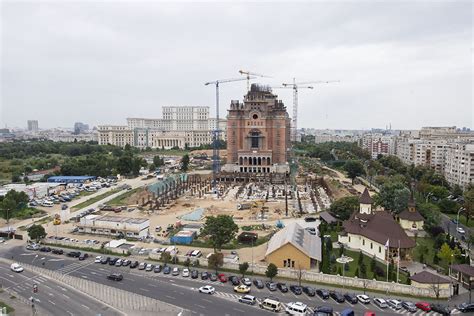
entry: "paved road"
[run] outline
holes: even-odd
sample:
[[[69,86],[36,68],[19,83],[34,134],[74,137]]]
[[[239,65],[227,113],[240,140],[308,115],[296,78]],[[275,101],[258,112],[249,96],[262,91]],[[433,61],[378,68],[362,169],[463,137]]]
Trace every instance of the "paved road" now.
[[[26,299],[33,297],[40,301],[35,303],[39,308],[44,310],[50,315],[95,315],[99,314],[104,315],[122,315],[122,314],[96,300],[81,293],[65,287],[58,283],[34,273],[26,270],[21,273],[15,273],[11,271],[8,265],[4,263],[0,263],[0,281],[4,289],[14,291],[20,296]],[[33,284],[37,284],[38,288],[38,293],[33,293]]]
[[[235,294],[231,285],[218,282],[210,282],[197,279],[184,278],[180,276],[175,277],[158,273],[141,271],[127,267],[116,267],[107,265],[95,264],[92,259],[80,261],[62,256],[57,256],[49,254],[39,253],[45,260],[44,268],[53,269],[63,273],[116,287],[121,289],[157,299],[187,309],[198,315],[266,315],[270,313],[252,306],[248,306],[237,302],[240,295]],[[350,307],[355,311],[358,316],[369,310],[375,311],[378,315],[410,314],[403,310],[381,309],[372,304],[366,305],[359,304],[351,305],[347,303],[339,304],[331,299],[324,301],[318,297],[310,297],[304,295],[297,296],[291,293],[270,292],[266,289],[257,289],[253,286],[251,294],[260,299],[269,296],[277,297],[282,303],[300,301],[307,304],[312,309],[317,306],[332,306],[337,315],[343,310]],[[22,247],[16,247],[8,255],[15,255],[15,260],[27,263],[32,263],[34,256],[35,252],[28,252]],[[198,287],[211,283],[216,289],[215,295],[207,295],[198,293]],[[120,282],[107,281],[106,276],[112,272],[121,272],[124,276],[124,280]],[[437,315],[433,312],[426,313],[420,311],[410,315]],[[36,260],[33,264],[42,266],[42,260]],[[58,258],[64,259],[58,262]],[[456,309],[455,313],[460,313]]]

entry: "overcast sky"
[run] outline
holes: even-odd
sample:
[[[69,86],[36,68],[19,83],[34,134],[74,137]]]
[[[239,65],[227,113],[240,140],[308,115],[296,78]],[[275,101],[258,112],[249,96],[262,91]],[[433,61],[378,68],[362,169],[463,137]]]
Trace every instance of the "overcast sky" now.
[[[2,127],[26,127],[26,119],[37,119],[41,128],[61,126],[70,128],[76,120],[91,124],[125,124],[127,117],[161,118],[161,107],[169,105],[208,105],[215,114],[215,88],[203,85],[206,81],[239,77],[239,68],[272,76],[255,81],[275,86],[290,81],[341,80],[340,83],[315,85],[316,90],[301,90],[299,94],[299,127],[361,129],[391,125],[393,129],[412,129],[424,126],[465,126],[473,128],[473,9],[471,1],[405,2],[395,1],[337,2],[195,3],[183,3],[120,1],[1,1],[1,102],[0,123]],[[231,99],[241,99],[246,91],[245,81],[221,85],[221,115],[225,116]],[[274,90],[284,102],[292,116],[292,90]]]

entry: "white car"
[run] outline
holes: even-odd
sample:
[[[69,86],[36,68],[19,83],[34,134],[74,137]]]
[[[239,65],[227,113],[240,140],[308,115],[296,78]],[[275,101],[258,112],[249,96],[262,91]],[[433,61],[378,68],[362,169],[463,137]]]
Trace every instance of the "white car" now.
[[[97,263],[101,263],[102,256],[96,256],[94,262]]]
[[[15,263],[11,264],[11,267],[10,267],[13,272],[15,272],[19,273],[24,271],[24,269],[21,265],[17,263]]]
[[[184,270],[183,268],[182,275],[184,277],[189,277],[190,274],[189,269],[185,268]]]
[[[465,230],[461,227],[458,227],[457,230],[457,232],[461,234],[465,234]]]
[[[248,278],[242,278],[241,280],[242,284],[243,284],[247,286],[251,286],[252,284],[251,280]]]
[[[203,286],[199,288],[199,292],[201,293],[210,294],[214,294],[215,292],[215,288],[209,285],[205,285],[207,286]]]
[[[286,309],[285,307],[286,314],[295,315],[300,315],[302,316],[307,314],[307,305],[301,302],[291,302],[287,304],[286,305]]]
[[[402,308],[402,302],[395,299],[391,299],[387,300],[388,305],[394,309],[398,310]]]
[[[360,295],[356,295],[357,298],[359,302],[363,304],[367,304],[370,303],[370,297],[366,295],[362,294],[358,294]]]
[[[373,302],[379,307],[382,308],[387,308],[388,306],[386,301],[382,298],[374,298]]]

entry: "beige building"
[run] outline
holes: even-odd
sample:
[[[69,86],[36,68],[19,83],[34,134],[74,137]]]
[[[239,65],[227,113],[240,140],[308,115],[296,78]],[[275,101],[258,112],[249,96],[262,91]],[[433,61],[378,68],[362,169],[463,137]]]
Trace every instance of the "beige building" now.
[[[411,281],[411,285],[418,288],[422,288],[429,289],[435,292],[433,296],[436,296],[436,292],[443,290],[449,290],[452,282],[448,279],[432,273],[427,271],[423,271],[410,276]]]
[[[470,183],[474,183],[474,142],[470,143],[457,143],[451,144],[448,148],[446,152],[446,162],[444,170],[444,174],[448,182],[453,185],[456,184],[462,188],[466,188]]]
[[[399,223],[402,228],[407,231],[416,232],[423,230],[424,220],[423,216],[416,210],[416,206],[415,202],[412,197],[408,204],[408,209],[401,212],[398,216]]]
[[[312,235],[297,223],[293,222],[278,232],[270,239],[265,256],[266,262],[275,264],[279,268],[284,268],[308,270],[313,269],[318,269],[318,264],[322,261],[321,246],[321,242],[320,237],[316,235]]]
[[[125,126],[111,125],[102,125],[98,127],[98,134],[99,132],[98,141],[99,145],[104,145],[109,144],[121,147],[123,147],[126,145],[134,146],[134,138],[133,131],[129,129]]]

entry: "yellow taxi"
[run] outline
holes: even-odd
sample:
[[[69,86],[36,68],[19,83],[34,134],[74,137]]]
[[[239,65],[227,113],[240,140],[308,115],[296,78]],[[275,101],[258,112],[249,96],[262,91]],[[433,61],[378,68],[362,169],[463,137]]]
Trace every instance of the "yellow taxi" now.
[[[250,287],[249,287],[245,285],[239,285],[235,287],[234,288],[234,292],[240,293],[244,293],[246,294],[250,292]]]

